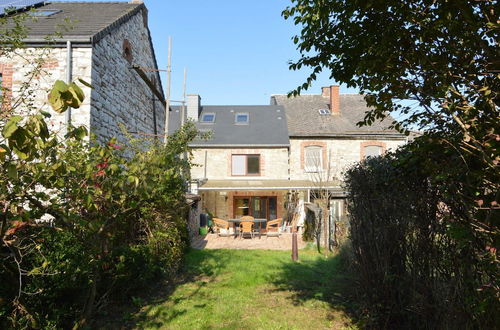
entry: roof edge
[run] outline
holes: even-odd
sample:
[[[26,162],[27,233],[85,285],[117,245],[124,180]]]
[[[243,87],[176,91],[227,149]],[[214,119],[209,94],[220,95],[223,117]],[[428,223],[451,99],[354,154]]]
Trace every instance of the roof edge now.
[[[146,8],[144,3],[140,3],[142,4],[139,4],[133,9],[116,20],[112,23],[101,30],[92,36],[92,43],[94,44],[98,42],[108,33],[116,29],[122,25],[141,10]]]
[[[260,144],[189,144],[189,147],[194,148],[289,148],[291,144],[264,144],[266,145]]]

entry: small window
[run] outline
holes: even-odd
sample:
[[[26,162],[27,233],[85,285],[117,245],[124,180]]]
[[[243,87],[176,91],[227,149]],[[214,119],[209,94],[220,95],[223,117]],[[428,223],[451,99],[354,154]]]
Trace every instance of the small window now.
[[[241,175],[241,176],[250,175],[260,175],[260,155],[232,155],[232,166],[231,164],[232,171],[232,175],[236,176]]]
[[[61,12],[61,10],[55,9],[53,10],[37,10],[28,12],[28,15],[34,17],[47,17],[55,14]]]
[[[130,63],[132,63],[133,59],[132,48],[131,44],[128,39],[124,39],[123,44],[123,57]]]
[[[322,160],[322,147],[320,146],[309,146],[304,148],[304,168],[306,172],[319,172],[322,168],[323,167]]]
[[[201,122],[204,123],[214,123],[215,121],[215,113],[206,113],[202,115]]]
[[[1,72],[0,74],[0,100],[2,100],[3,94],[3,77]]]
[[[373,145],[369,145],[364,147],[364,158],[372,157],[376,157],[382,155],[383,148],[380,146]]]
[[[332,112],[328,109],[319,109],[318,111],[320,115],[330,115],[331,113]]]
[[[247,113],[236,113],[235,116],[235,124],[248,124],[249,122],[249,114]]]

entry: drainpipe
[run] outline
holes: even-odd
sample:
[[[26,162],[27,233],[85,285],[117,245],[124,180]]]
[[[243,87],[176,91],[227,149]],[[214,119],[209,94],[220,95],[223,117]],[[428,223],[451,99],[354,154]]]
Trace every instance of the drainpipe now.
[[[66,68],[66,81],[69,85],[70,84],[72,80],[72,48],[71,41],[67,41],[66,46],[67,53]],[[69,107],[66,112],[65,115],[65,120],[66,134],[69,130],[69,126],[71,125],[71,107]]]

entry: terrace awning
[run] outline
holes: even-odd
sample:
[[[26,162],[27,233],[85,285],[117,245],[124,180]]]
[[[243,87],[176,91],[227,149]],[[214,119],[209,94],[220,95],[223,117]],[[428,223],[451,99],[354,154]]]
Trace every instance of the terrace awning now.
[[[320,182],[320,183],[307,180],[208,180],[198,188],[200,191],[217,190],[294,190],[317,189],[325,189],[343,191],[338,181],[326,182]]]

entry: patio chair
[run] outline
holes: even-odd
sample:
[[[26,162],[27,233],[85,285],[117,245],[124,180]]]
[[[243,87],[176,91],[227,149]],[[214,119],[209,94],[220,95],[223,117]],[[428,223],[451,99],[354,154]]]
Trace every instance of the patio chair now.
[[[272,236],[276,236],[279,238],[281,234],[281,232],[280,231],[283,219],[282,218],[278,218],[267,222],[266,227],[266,237]]]
[[[245,220],[240,222],[240,230],[239,228],[240,234],[240,238],[244,238],[242,237],[246,234],[250,234],[250,237],[253,238],[254,236],[253,228],[254,226],[254,222],[251,220]]]
[[[216,230],[219,236],[228,236],[230,235],[229,230],[229,222],[222,219],[216,218],[212,218],[213,223],[215,224]]]

